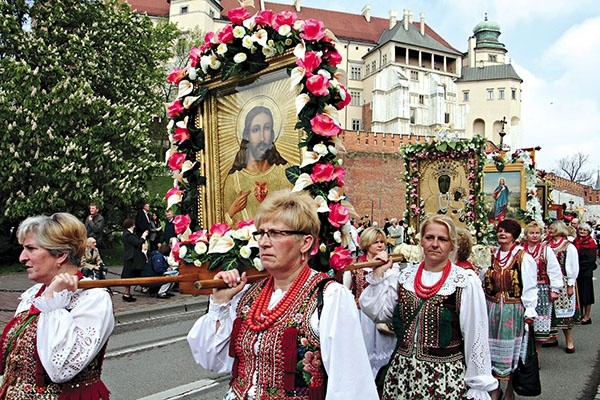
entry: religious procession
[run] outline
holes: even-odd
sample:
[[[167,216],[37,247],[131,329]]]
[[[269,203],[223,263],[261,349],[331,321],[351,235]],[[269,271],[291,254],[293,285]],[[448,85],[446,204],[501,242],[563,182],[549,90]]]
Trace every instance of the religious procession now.
[[[381,223],[368,214],[359,215],[348,193],[351,180],[344,167],[344,133],[339,118],[352,99],[338,66],[342,59],[335,36],[319,19],[301,19],[292,11],[251,10],[243,5],[227,11],[228,23],[218,31],[206,33],[201,44],[190,49],[188,65],[172,69],[167,79],[179,92],[167,106],[169,147],[165,158],[174,182],[164,196],[171,234],[164,236],[145,202],[136,217],[123,220],[124,265],[119,279],[111,279],[94,249],[102,246],[103,235],[94,236],[99,206],[92,204],[86,222],[65,211],[23,219],[14,234],[22,248],[19,258],[34,285],[20,294],[20,301],[0,340],[0,399],[122,399],[102,379],[103,362],[115,325],[113,291],[120,290],[122,303],[135,303],[134,287],[155,287],[157,298],[168,298],[176,288],[182,294],[207,297],[207,307],[186,334],[187,347],[198,368],[228,377],[223,400],[296,399],[314,400],[357,399],[514,399],[540,396],[546,383],[540,378],[540,360],[551,347],[560,347],[566,357],[577,357],[578,332],[592,323],[591,310],[594,299],[593,272],[597,267],[598,246],[594,238],[596,223],[549,201],[552,188],[535,169],[536,147],[508,151],[479,136],[460,138],[443,128],[427,140],[404,144],[398,149],[406,170],[405,213]],[[153,276],[144,276],[136,265],[139,258],[152,267],[155,256],[162,269]]]

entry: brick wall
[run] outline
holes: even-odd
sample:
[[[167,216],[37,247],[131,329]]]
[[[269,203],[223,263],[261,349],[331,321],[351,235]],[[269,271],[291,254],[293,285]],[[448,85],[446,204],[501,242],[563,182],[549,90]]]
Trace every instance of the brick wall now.
[[[388,134],[358,131],[345,131],[342,137],[347,153],[342,156],[346,173],[346,185],[345,189],[350,201],[360,216],[372,214],[373,220],[383,225],[385,217],[391,218],[396,217],[401,218],[406,207],[404,173],[405,175],[404,161],[399,152],[400,146],[424,140],[426,138],[409,135]]]

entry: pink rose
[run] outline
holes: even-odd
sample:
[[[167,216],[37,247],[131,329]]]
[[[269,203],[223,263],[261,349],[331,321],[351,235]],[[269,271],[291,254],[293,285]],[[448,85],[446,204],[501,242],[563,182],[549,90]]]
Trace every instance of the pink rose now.
[[[255,23],[263,27],[270,26],[272,22],[273,18],[273,11],[271,10],[262,10],[256,15],[255,19]]]
[[[189,226],[191,222],[191,219],[189,215],[178,215],[174,217],[173,222],[175,229],[176,234],[180,234],[186,230]]]
[[[280,26],[286,25],[293,26],[294,23],[297,19],[297,14],[291,11],[283,11],[277,14],[276,14],[274,18],[273,19],[273,28],[278,31]]]
[[[213,236],[211,235],[216,234],[220,236],[223,236],[227,231],[232,230],[230,226],[224,223],[216,223],[211,226],[209,233],[209,236]]]
[[[181,68],[175,67],[167,77],[167,81],[173,84],[178,85],[180,81],[187,73],[187,68]]]
[[[337,271],[341,271],[347,266],[351,264],[353,260],[351,256],[351,250],[347,249],[342,246],[338,246],[334,251],[330,258],[329,262],[332,268]]]
[[[242,24],[244,20],[249,18],[250,16],[249,12],[244,8],[242,7],[237,7],[239,8],[235,8],[228,11],[227,15],[231,22],[237,25],[242,25]]]
[[[199,47],[192,47],[190,50],[189,55],[190,63],[191,67],[195,67],[199,64],[201,56],[203,52],[203,50],[198,48]]]
[[[304,370],[312,375],[318,371],[321,367],[320,352],[318,351],[313,352],[311,351],[307,351],[304,356],[302,361]]]
[[[334,67],[338,65],[342,62],[342,57],[338,51],[334,48],[326,48],[324,52],[323,58],[327,61],[328,65]]]
[[[334,203],[329,206],[330,210],[329,214],[328,219],[332,226],[337,227],[344,226],[349,220],[349,211],[346,207],[339,203]]]
[[[186,154],[184,153],[183,153],[176,152],[172,153],[168,161],[168,165],[170,169],[174,171],[176,170],[180,170],[182,166],[186,159]]]
[[[183,193],[183,191],[176,187],[171,187],[166,193],[165,197],[166,199],[174,195],[182,195]]]
[[[327,182],[332,180],[332,175],[334,171],[333,165],[329,163],[322,164],[318,163],[314,165],[312,174],[311,175],[311,179],[315,182]]]
[[[321,74],[315,74],[317,75],[312,75],[307,79],[306,84],[307,89],[315,96],[325,96],[329,94],[329,80]]]
[[[339,96],[340,100],[340,101],[335,104],[336,109],[341,110],[349,104],[350,104],[351,100],[351,96],[347,89],[342,85],[340,83],[339,88],[340,92],[343,92],[344,95],[343,100],[341,95]]]
[[[200,48],[202,54],[203,54],[215,44],[214,42],[214,38],[215,34],[211,31],[206,34],[204,38],[204,42],[202,46]]]
[[[321,65],[322,60],[318,53],[311,51],[305,53],[304,59],[298,59],[296,63],[298,66],[304,68],[306,72],[312,72],[316,69]]]
[[[232,41],[234,37],[233,32],[233,28],[231,24],[228,24],[223,27],[217,34],[218,42],[221,43],[228,43]]]
[[[179,255],[180,247],[180,241],[179,243],[178,241],[174,243],[171,250],[172,254],[176,261],[180,262],[181,261],[182,261]]]
[[[188,129],[186,128],[177,126],[175,130],[174,129],[173,139],[181,144],[190,138],[190,133]]]
[[[173,118],[181,114],[184,110],[181,100],[174,100],[167,108],[167,112],[170,118]]]
[[[308,40],[316,41],[320,40],[325,36],[324,25],[321,21],[313,19],[308,19],[304,21],[303,31],[300,35],[303,39]]]
[[[207,231],[205,230],[199,230],[189,235],[188,240],[192,243],[196,244],[194,243],[204,242],[208,244],[207,235]]]
[[[343,187],[345,184],[345,174],[346,172],[344,168],[337,166],[335,166],[333,174],[333,178],[337,180],[338,186]]]
[[[238,221],[237,229],[240,229],[246,226],[250,226],[254,224],[254,220],[253,219],[249,219],[247,220],[243,220],[239,222]]]
[[[322,136],[329,137],[337,136],[341,131],[341,129],[335,122],[331,117],[325,114],[318,114],[311,119],[311,126],[314,132]]]

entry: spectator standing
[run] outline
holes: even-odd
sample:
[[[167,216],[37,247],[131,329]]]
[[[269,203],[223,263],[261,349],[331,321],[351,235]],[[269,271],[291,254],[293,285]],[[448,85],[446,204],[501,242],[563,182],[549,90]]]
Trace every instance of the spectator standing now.
[[[137,213],[135,221],[135,232],[134,232],[137,236],[141,237],[142,233],[146,231],[151,231],[150,219],[150,215],[149,213],[150,207],[149,203],[144,202],[141,209]]]
[[[175,231],[174,220],[174,216],[172,211],[167,209],[166,214],[166,219],[164,223],[163,232],[163,237],[162,241],[167,244],[171,244],[171,238],[176,238],[177,236],[176,232]]]
[[[392,218],[390,222],[391,222],[391,224],[388,228],[388,236],[394,240],[394,246],[397,246],[404,242],[404,226],[400,225],[397,218]]]
[[[107,269],[102,260],[98,249],[96,246],[96,239],[90,236],[87,240],[87,244],[85,252],[83,257],[81,261],[81,271],[83,276],[98,280],[102,279],[106,279]]]
[[[162,226],[158,217],[156,213],[152,212],[150,219],[150,226],[148,239],[149,241],[149,249],[150,255],[154,251],[159,249],[162,237]]]
[[[86,219],[85,224],[86,231],[87,237],[93,237],[96,241],[98,248],[103,248],[103,236],[105,224],[104,217],[100,213],[99,207],[95,203],[91,203],[89,207],[90,213]]]
[[[134,234],[135,226],[135,221],[129,218],[126,218],[123,223],[123,236],[122,238],[124,246],[124,264],[121,276],[123,278],[128,278],[139,277],[144,269],[147,259],[142,250],[142,246],[145,242],[149,232],[148,230],[142,232],[140,237]],[[125,286],[122,298],[124,302],[135,302],[137,299],[131,295],[131,286]]]

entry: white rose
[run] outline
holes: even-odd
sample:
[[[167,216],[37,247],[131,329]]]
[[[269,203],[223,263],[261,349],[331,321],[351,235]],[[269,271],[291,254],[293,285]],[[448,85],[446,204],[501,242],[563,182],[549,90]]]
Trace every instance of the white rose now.
[[[205,243],[203,242],[198,242],[194,247],[194,251],[198,254],[205,254],[207,250],[207,247]]]
[[[240,249],[240,256],[246,259],[247,259],[251,256],[252,252],[252,250],[247,246],[242,246]]]
[[[180,246],[179,257],[183,259],[187,253],[187,248],[186,246],[182,246],[181,248]]]
[[[246,61],[247,57],[247,56],[245,53],[241,52],[239,53],[238,53],[234,56],[233,60],[238,64],[243,62]]]
[[[263,271],[264,269],[262,265],[261,261],[259,257],[257,257],[253,259],[253,266],[259,271]]]

